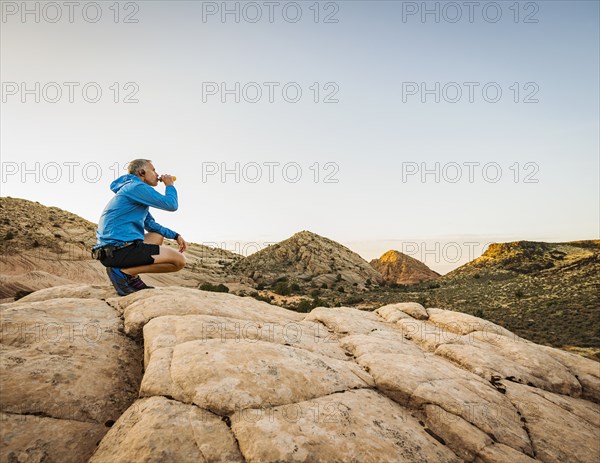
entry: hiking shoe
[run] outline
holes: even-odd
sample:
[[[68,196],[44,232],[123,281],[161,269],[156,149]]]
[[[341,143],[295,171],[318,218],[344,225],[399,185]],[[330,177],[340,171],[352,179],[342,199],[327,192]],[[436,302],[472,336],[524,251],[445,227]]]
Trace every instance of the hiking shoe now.
[[[129,286],[127,275],[123,273],[120,269],[111,267],[107,267],[106,270],[108,276],[117,293],[121,296],[124,296],[132,293],[137,290]]]
[[[139,276],[134,277],[130,275],[124,273],[124,274],[127,278],[127,282],[129,287],[131,288],[135,291],[137,291],[145,289],[154,289],[154,287],[146,285],[141,279]]]

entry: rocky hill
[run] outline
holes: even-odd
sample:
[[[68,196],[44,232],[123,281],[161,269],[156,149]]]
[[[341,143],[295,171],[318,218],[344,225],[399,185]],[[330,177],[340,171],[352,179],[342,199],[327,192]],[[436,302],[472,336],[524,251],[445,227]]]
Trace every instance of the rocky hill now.
[[[310,314],[301,314],[249,298],[178,287],[156,288],[117,298],[109,286],[69,285],[40,290],[12,303],[0,305],[2,328],[0,462],[69,462],[116,463],[159,462],[428,462],[597,462],[600,458],[600,373],[598,363],[563,351],[534,344],[493,323],[461,313],[411,303],[386,305],[371,313],[348,307],[314,309]]]
[[[398,251],[394,250],[389,250],[379,258],[370,261],[370,265],[381,274],[385,282],[397,284],[414,284],[437,279],[441,275],[430,269],[422,262]]]
[[[492,272],[507,271],[519,274],[540,274],[544,271],[551,270],[559,270],[564,271],[584,267],[590,263],[598,263],[600,248],[600,240],[590,240],[559,243],[520,241],[504,243],[492,243],[484,253],[478,258],[445,275],[446,278],[452,278],[456,276],[481,272]]]
[[[233,269],[241,274],[250,278],[258,284],[270,285],[283,278],[301,285],[318,287],[324,284],[329,287],[333,285],[340,286],[364,288],[367,282],[372,283],[378,283],[382,281],[381,275],[356,253],[337,242],[308,231],[301,231],[289,238],[276,244],[267,247],[239,261],[234,265]]]

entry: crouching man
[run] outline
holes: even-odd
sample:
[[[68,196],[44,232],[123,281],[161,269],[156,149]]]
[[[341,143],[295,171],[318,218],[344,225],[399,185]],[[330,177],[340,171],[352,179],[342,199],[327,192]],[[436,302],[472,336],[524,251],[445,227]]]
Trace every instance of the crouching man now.
[[[155,222],[149,211],[149,207],[170,211],[176,211],[178,207],[178,195],[173,183],[173,177],[165,174],[160,178],[166,186],[164,196],[153,188],[158,185],[159,177],[151,161],[144,159],[136,159],[129,164],[128,173],[113,181],[110,186],[115,195],[108,203],[100,218],[97,231],[97,243],[92,249],[92,257],[98,259],[105,267],[109,278],[118,294],[122,296],[144,289],[153,288],[144,283],[138,275],[142,273],[161,273],[178,271],[184,268],[186,259],[183,253],[187,248],[187,243],[179,234]],[[163,245],[164,238],[176,240],[179,246],[178,251]]]

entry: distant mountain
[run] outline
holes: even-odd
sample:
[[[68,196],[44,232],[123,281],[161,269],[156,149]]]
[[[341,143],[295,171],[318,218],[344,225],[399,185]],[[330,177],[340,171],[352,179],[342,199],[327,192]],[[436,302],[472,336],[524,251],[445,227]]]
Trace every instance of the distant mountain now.
[[[482,256],[444,275],[451,278],[460,275],[480,272],[508,271],[520,274],[531,274],[545,270],[571,269],[592,264],[597,261],[600,244],[600,240],[589,240],[560,243],[555,243],[524,241],[491,244]]]
[[[422,262],[407,255],[395,250],[390,250],[383,254],[380,258],[371,260],[370,265],[381,274],[384,280],[389,283],[404,284],[410,284],[419,283],[436,279],[441,275],[430,269]]]
[[[233,269],[242,275],[249,277],[258,284],[272,284],[281,278],[285,278],[302,286],[310,283],[317,286],[334,284],[364,287],[368,285],[382,282],[382,276],[356,253],[342,245],[332,240],[308,231],[301,231],[289,238],[276,244],[267,247],[237,262]]]

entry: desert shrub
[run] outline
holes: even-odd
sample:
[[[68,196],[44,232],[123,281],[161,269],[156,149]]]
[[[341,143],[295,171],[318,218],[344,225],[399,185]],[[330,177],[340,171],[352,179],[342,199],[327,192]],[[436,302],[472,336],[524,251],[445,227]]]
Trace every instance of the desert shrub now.
[[[372,283],[371,279],[370,278],[366,280],[365,284],[366,286],[370,286]]]
[[[483,318],[485,317],[485,315],[484,311],[480,308],[479,308],[477,309],[476,309],[473,315],[476,317]]]
[[[310,294],[311,297],[316,298],[320,295],[320,291],[319,289],[315,289],[311,291]]]
[[[521,298],[524,296],[524,292],[520,289],[516,290],[514,294],[515,294],[516,297],[520,299]]]
[[[337,291],[343,293],[345,292],[345,290],[343,286],[338,286]]]
[[[259,290],[263,290],[265,288],[265,284],[263,283],[258,283],[256,289]]]
[[[321,286],[322,289],[328,289],[328,285],[325,283],[324,282]]]
[[[12,231],[8,231],[5,236],[4,239],[6,241],[14,239],[15,236],[13,232]]]
[[[273,287],[273,292],[274,292],[279,295],[286,296],[291,294],[291,290],[287,282],[285,281],[278,281]]]
[[[199,289],[204,291],[219,292],[229,293],[229,288],[226,286],[222,284],[214,285],[210,283],[203,283],[199,288]]]
[[[313,303],[310,300],[306,299],[302,299],[294,308],[295,311],[302,313],[307,313],[311,311],[313,307]]]
[[[272,297],[263,296],[258,294],[259,293],[252,293],[251,296],[257,300],[265,302],[270,304],[271,302]]]
[[[300,287],[298,283],[292,283],[290,286],[290,290],[294,292],[298,292],[300,291]]]
[[[480,279],[481,277],[482,276],[478,273],[475,273],[473,276],[474,279]]]
[[[341,274],[337,274],[336,278],[336,282],[338,282],[342,280],[342,276]]]

